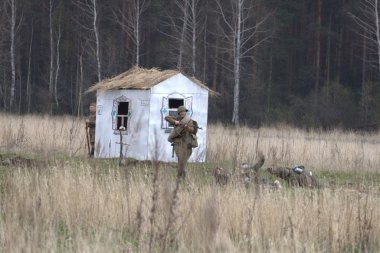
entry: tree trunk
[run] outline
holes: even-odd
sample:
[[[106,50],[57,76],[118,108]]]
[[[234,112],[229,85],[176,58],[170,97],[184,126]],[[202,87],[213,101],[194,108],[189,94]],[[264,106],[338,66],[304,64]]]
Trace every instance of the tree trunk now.
[[[269,117],[271,105],[271,98],[272,88],[272,84],[273,76],[272,78],[273,72],[273,52],[274,51],[270,50],[270,56],[269,71],[269,75],[267,87],[266,106],[266,123],[269,123]]]
[[[98,24],[98,11],[96,1],[98,0],[92,0],[92,4],[93,4],[92,8],[93,14],[93,27],[95,36],[96,46],[96,51],[97,69],[98,80],[100,83],[101,79],[101,66],[100,47],[99,33]]]
[[[240,88],[240,73],[241,41],[242,11],[242,7],[244,3],[244,0],[239,0],[238,4],[237,17],[237,21],[236,25],[237,29],[235,31],[235,43],[234,64],[234,89],[233,104],[232,123],[234,123],[236,127],[237,126],[239,125],[239,110]]]
[[[28,69],[26,90],[27,104],[27,113],[30,113],[31,105],[31,95],[32,91],[31,82],[31,71],[32,53],[32,49],[34,30],[34,26],[32,22],[31,34],[28,56]]]
[[[24,84],[20,81],[18,85],[19,90],[18,105],[18,111],[17,109],[18,114],[21,114],[22,110],[22,104],[23,100],[22,102],[23,94],[23,89],[22,84]],[[18,80],[21,80],[22,79],[21,76],[22,73],[20,67],[21,69],[21,64],[17,64],[17,69],[16,73],[18,73]]]
[[[365,127],[368,123],[368,97],[368,93],[366,81],[366,71],[367,51],[367,41],[366,36],[363,36],[363,43],[362,62],[362,78],[361,82],[362,84],[361,91],[362,89],[361,100],[361,105],[362,111],[361,109],[362,119],[362,123]]]
[[[124,27],[127,27],[127,24],[125,19],[123,19],[119,22],[121,22],[121,40],[123,41],[122,46],[123,44],[121,55],[122,59],[127,59],[131,56],[129,56],[130,52],[130,44],[129,46],[130,40],[128,34],[127,35],[124,31]],[[131,16],[131,11],[129,7],[126,2],[127,1],[122,1],[121,13],[126,13],[126,15]],[[126,67],[127,66],[121,66],[120,66],[123,71]],[[123,65],[123,62],[125,62],[125,61],[121,61],[121,64]]]
[[[15,36],[16,16],[16,7],[15,0],[10,0],[11,8],[11,35],[10,33],[11,41],[10,48],[11,68],[11,79],[10,100],[10,108],[11,112],[13,110],[15,95],[16,79],[15,58]]]
[[[4,109],[7,110],[8,105],[7,86],[6,88],[7,82],[5,78],[6,76],[6,74],[5,67],[2,72],[3,72],[2,74],[3,78],[2,82],[2,86],[0,90],[1,98],[2,98],[2,102],[4,106]]]
[[[328,103],[329,99],[329,92],[330,80],[330,70],[331,52],[331,38],[330,33],[331,35],[332,18],[332,14],[330,14],[329,17],[329,33],[327,37],[327,43],[326,62],[326,69],[325,88],[324,99],[325,103]]]
[[[376,32],[377,54],[378,66],[378,70],[380,70],[380,32],[379,9],[378,11],[379,5],[378,7],[379,3],[378,0],[374,0],[374,4],[375,18],[375,22],[376,28],[375,26]],[[380,74],[380,71],[379,72]]]
[[[340,77],[341,73],[342,61],[343,39],[343,33],[342,29],[338,29],[340,30],[338,39],[337,43],[337,47],[336,52],[337,50],[336,59],[336,66],[335,77],[334,79],[336,83],[340,83]]]
[[[205,27],[203,39],[203,48],[204,46],[203,53],[203,71],[202,80],[205,84],[206,80],[207,64],[207,31],[207,14],[205,17],[204,27]],[[205,5],[208,6],[208,5],[209,4]]]
[[[191,10],[192,16],[192,75],[195,76],[196,71],[195,66],[196,68],[196,62],[195,64],[196,58],[196,27],[197,23],[196,16],[196,7],[195,0],[191,0],[192,2]]]
[[[342,60],[343,42],[343,38],[345,31],[340,27],[339,27],[338,31],[339,37],[338,35],[338,40],[336,46],[336,61],[335,59],[336,64],[336,68],[334,77],[334,81],[337,83],[340,83],[342,68]],[[346,0],[342,0],[342,8],[346,8]]]
[[[135,5],[135,11],[136,15],[135,20],[136,22],[135,29],[136,49],[136,65],[139,66],[140,64],[140,27],[140,0],[136,0]]]
[[[184,45],[186,33],[187,26],[188,20],[188,0],[185,0],[184,8],[183,10],[184,16],[183,20],[184,19],[181,32],[179,50],[180,48],[179,52],[177,66],[178,70],[182,70],[183,53],[184,49]]]
[[[212,90],[217,91],[218,73],[218,66],[219,48],[219,41],[217,36],[215,43],[214,52],[214,62],[213,66],[212,81]]]
[[[240,123],[239,113],[240,99],[240,84],[242,59],[250,57],[247,55],[267,39],[270,37],[268,36],[258,37],[258,33],[262,32],[260,28],[265,23],[266,18],[259,20],[253,14],[253,6],[250,1],[246,7],[245,5],[245,0],[231,0],[231,2],[233,11],[232,16],[226,15],[225,8],[219,0],[216,2],[220,11],[221,19],[223,23],[220,27],[222,35],[226,44],[224,47],[227,47],[229,53],[232,59],[232,72],[234,80],[233,97],[232,122],[237,127]],[[227,59],[222,59],[225,63],[226,69],[230,68],[230,63],[225,60]],[[250,58],[253,58],[252,54]]]
[[[49,3],[49,25],[50,45],[50,60],[49,79],[49,114],[51,115],[53,112],[53,108],[52,103],[53,105],[52,99],[53,101],[54,85],[54,48],[53,29],[52,18],[53,4],[52,0],[50,0]]]
[[[83,65],[82,54],[81,54],[79,59],[80,75],[79,89],[78,94],[78,108],[77,115],[78,117],[82,114],[80,114],[81,110],[83,87]]]
[[[125,34],[127,34],[127,38],[130,38],[134,45],[135,49],[134,54],[135,52],[134,58],[135,56],[134,64],[139,67],[141,59],[141,43],[142,45],[141,36],[141,21],[142,15],[146,8],[145,4],[145,0],[132,0],[131,2],[132,8],[129,8],[128,4],[122,2],[121,10],[117,10],[114,15],[122,29]],[[126,39],[126,52],[128,53],[129,48],[128,47],[128,39]]]
[[[315,63],[315,88],[314,86],[315,91],[314,110],[315,115],[317,114],[318,108],[318,101],[320,81],[320,54],[321,40],[320,36],[321,22],[321,12],[322,0],[317,0],[317,15],[316,19],[317,27],[315,40],[316,42]]]
[[[60,50],[61,32],[61,24],[59,20],[58,35],[56,47],[56,62],[55,67],[54,86],[54,98],[57,109],[59,105],[58,97],[58,93],[57,89],[58,83],[58,79],[60,68]]]

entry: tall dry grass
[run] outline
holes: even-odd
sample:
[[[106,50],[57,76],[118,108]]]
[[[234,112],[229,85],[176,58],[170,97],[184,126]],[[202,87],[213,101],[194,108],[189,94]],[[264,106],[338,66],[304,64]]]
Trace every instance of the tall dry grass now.
[[[116,162],[85,159],[83,118],[78,120],[68,117],[24,116],[0,115],[2,130],[0,137],[1,153],[14,152],[21,154],[36,153],[51,157],[58,153],[55,163],[42,163],[32,167],[16,166],[0,166],[0,252],[212,252],[380,252],[380,193],[378,187],[361,189],[327,188],[317,190],[291,189],[274,190],[265,187],[258,192],[255,187],[247,188],[238,183],[220,187],[213,184],[209,174],[188,173],[187,181],[181,182],[175,179],[175,169],[167,165],[145,163],[127,167],[119,167]],[[316,169],[379,171],[378,133],[364,134],[346,133],[338,130],[326,132],[316,131],[309,132],[288,128],[236,129],[215,125],[209,127],[207,156],[209,161],[216,163],[236,163],[254,160],[259,149],[267,156],[266,165],[277,165],[300,163]],[[195,163],[193,172],[204,170]]]
[[[0,114],[1,129],[0,136],[0,152],[8,152],[51,155],[51,154],[58,153],[71,156],[76,155],[82,155],[86,153],[85,124],[85,119],[68,116],[60,116],[54,117],[46,115],[28,115],[20,116],[8,114]]]
[[[351,131],[333,130],[326,131],[318,130],[307,131],[286,126],[274,128],[265,128],[253,129],[246,127],[235,128],[219,125],[209,125],[207,136],[207,149],[206,153],[207,161],[213,163],[229,163],[232,167],[242,162],[253,162],[256,158],[258,150],[262,151],[266,158],[266,166],[290,166],[302,164],[310,170],[319,170],[370,171],[374,172],[380,169],[380,132],[362,133],[356,133]],[[40,116],[19,116],[4,114],[0,114],[0,120],[2,128],[0,136],[0,152],[33,153],[50,155],[56,153],[61,153],[69,156],[86,155],[84,119],[67,116],[58,117]]]
[[[328,131],[314,130],[309,131],[283,126],[275,128],[265,128],[253,129],[246,127],[237,128],[226,127],[219,125],[213,125],[208,128],[207,157],[208,161],[219,162],[229,160],[233,163],[240,163],[246,161],[254,161],[258,150],[262,150],[266,158],[266,165],[270,167],[283,166],[291,166],[303,164],[307,168],[313,170],[318,170],[369,171],[379,171],[380,167],[380,132],[375,132],[365,133],[361,132],[345,131],[337,129]]]
[[[217,252],[378,252],[380,233],[380,192],[372,193],[343,189],[306,190],[302,189],[276,191],[264,188],[258,196],[253,189],[231,184],[223,189],[211,184],[201,185],[189,178],[190,186],[183,182],[176,191],[176,179],[166,172],[169,168],[159,168],[160,173],[155,177],[145,175],[151,168],[141,167],[133,169],[128,173],[112,168],[97,171],[87,163],[81,163],[76,166],[64,164],[37,169],[23,168],[14,169],[1,179],[0,252]]]

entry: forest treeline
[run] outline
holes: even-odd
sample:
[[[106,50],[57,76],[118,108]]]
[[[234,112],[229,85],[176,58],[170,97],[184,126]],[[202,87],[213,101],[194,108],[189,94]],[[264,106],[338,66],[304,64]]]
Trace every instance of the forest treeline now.
[[[0,110],[19,114],[36,113],[83,115],[87,113],[88,103],[95,99],[95,94],[84,94],[86,90],[100,80],[117,75],[136,65],[145,68],[178,69],[187,75],[199,79],[219,94],[209,100],[209,120],[213,122],[254,125],[269,125],[283,122],[300,127],[339,127],[353,129],[373,129],[380,125],[380,92],[379,85],[380,39],[377,33],[377,0],[300,0],[294,1],[272,0],[0,0]]]

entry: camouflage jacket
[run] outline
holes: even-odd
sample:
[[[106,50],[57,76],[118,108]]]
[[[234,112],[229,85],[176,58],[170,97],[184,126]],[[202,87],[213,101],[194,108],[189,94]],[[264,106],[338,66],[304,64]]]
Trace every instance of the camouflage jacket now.
[[[90,113],[89,117],[88,118],[88,122],[86,122],[86,127],[88,127],[88,131],[90,139],[91,144],[93,144],[95,141],[95,135],[96,119],[96,113]]]
[[[96,113],[90,113],[89,118],[88,116],[88,120],[87,127],[89,127],[91,129],[95,129],[96,123]]]
[[[165,120],[174,125],[174,127],[171,132],[168,139],[169,142],[173,142],[177,144],[180,143],[187,144],[191,143],[191,141],[192,135],[196,135],[198,130],[198,126],[196,121],[194,121],[188,117],[188,116],[184,118],[180,117],[167,116],[166,115]],[[175,121],[179,121],[182,123],[179,125],[175,125]],[[184,127],[187,125],[189,127]]]

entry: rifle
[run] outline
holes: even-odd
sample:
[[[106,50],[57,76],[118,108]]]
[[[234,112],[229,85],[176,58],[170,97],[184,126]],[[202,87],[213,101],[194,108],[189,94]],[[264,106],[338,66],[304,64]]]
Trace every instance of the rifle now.
[[[88,154],[90,158],[91,156],[91,150],[89,136],[89,127],[86,127],[86,136],[87,144]]]
[[[198,129],[203,130],[203,128],[197,125],[193,125],[188,127],[192,127]],[[180,122],[179,126],[183,128],[187,125],[187,124]]]

